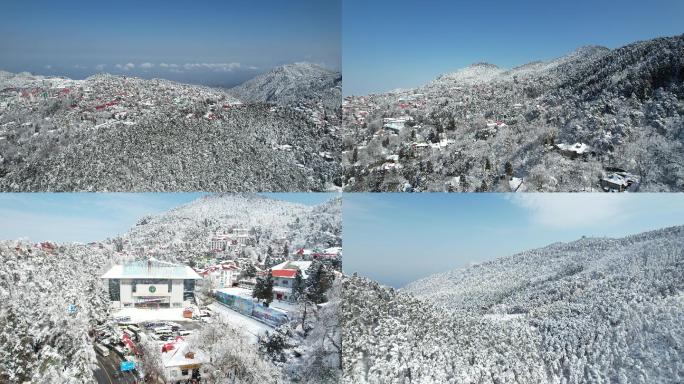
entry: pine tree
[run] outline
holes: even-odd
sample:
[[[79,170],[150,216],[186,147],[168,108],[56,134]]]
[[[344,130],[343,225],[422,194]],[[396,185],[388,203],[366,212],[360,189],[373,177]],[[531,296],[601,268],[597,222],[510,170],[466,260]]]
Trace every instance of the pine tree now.
[[[239,276],[242,278],[252,278],[256,276],[257,271],[255,267],[252,263],[248,263],[243,269]]]
[[[505,173],[510,177],[512,177],[513,173],[513,168],[511,163],[510,162],[506,162],[505,165]]]
[[[258,300],[262,300],[265,284],[264,278],[258,277],[252,291],[252,297],[257,299]]]
[[[292,292],[295,300],[299,300],[303,293],[305,288],[305,284],[301,270],[297,269],[297,270],[292,286]]]
[[[258,300],[262,300],[268,305],[273,299],[273,290],[274,284],[271,270],[269,270],[266,275],[267,276],[257,278],[257,282],[252,292],[252,296]]]
[[[268,273],[265,280],[265,284],[263,294],[263,298],[267,304],[271,303],[273,299],[273,293],[274,283],[272,273],[273,272],[269,269]]]
[[[305,293],[308,300],[314,303],[319,304],[327,301],[326,293],[332,284],[334,277],[332,273],[328,271],[325,265],[316,259],[311,265],[307,271],[307,275],[308,277],[306,283]]]

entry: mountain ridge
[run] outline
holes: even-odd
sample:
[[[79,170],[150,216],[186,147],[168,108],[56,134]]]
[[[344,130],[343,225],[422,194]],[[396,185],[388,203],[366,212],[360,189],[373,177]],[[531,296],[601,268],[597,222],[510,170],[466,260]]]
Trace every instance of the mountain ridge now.
[[[243,104],[224,90],[202,86],[188,85],[161,79],[148,80],[103,74],[94,75],[83,80],[4,73],[0,81],[0,191],[177,191],[200,190],[232,192],[251,191],[318,191],[335,190],[339,171],[339,120],[327,118],[320,107],[275,106],[264,103]]]
[[[530,63],[510,69],[479,65],[444,74],[419,87],[401,92],[346,97],[343,118],[345,129],[343,165],[346,191],[529,191],[546,192],[593,191],[609,189],[605,183],[618,168],[638,182],[639,191],[665,192],[684,191],[684,34],[632,43],[615,49],[587,45],[550,61]],[[409,122],[385,131],[385,118],[406,118]],[[589,150],[580,153],[571,153],[562,149],[577,144]],[[384,159],[397,154],[399,161],[386,165]]]
[[[479,382],[484,383],[517,382],[559,383],[662,382],[680,382],[684,377],[680,362],[684,356],[681,346],[684,338],[684,226],[676,226],[615,239],[582,239],[569,243],[559,243],[418,281],[406,289],[396,290],[356,275],[346,278],[342,310],[344,375],[344,383],[408,382],[443,383]]]
[[[306,62],[297,62],[276,67],[237,86],[229,89],[230,93],[242,100],[253,102],[270,102],[285,104],[307,100],[329,102],[329,100],[341,102],[341,72],[330,70],[318,65]]]

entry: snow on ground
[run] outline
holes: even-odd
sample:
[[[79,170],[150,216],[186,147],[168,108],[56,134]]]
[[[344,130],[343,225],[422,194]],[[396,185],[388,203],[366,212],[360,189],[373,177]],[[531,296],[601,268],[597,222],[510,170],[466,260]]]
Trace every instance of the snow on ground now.
[[[239,329],[243,330],[250,341],[256,344],[258,339],[257,336],[269,331],[273,331],[273,328],[257,320],[239,313],[221,304],[214,303],[207,306],[213,311],[219,315],[224,320]]]
[[[113,312],[112,315],[114,318],[119,317],[126,316],[130,317],[132,322],[137,323],[148,321],[188,321],[189,319],[183,317],[183,308],[162,308],[158,309],[136,308],[124,308],[120,310]]]
[[[297,305],[290,302],[278,300],[274,300],[268,305],[272,308],[279,309],[284,311],[288,313],[288,314],[293,312],[297,310]]]

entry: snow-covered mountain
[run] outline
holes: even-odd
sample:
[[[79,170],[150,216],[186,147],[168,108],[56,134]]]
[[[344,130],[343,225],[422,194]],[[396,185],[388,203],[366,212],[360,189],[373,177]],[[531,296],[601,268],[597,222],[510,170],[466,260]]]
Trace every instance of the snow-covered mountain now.
[[[349,191],[512,191],[590,191],[604,188],[600,181],[618,170],[633,175],[639,182],[641,191],[683,191],[684,185],[684,35],[637,42],[615,49],[596,46],[586,46],[559,58],[545,62],[536,61],[510,70],[483,62],[442,76],[418,88],[396,92],[345,98],[343,110],[345,133],[343,163],[346,187]],[[383,119],[412,117],[399,126]],[[587,150],[581,152],[564,150],[576,144]]]
[[[121,237],[132,251],[142,249],[146,252],[152,252],[163,258],[184,261],[203,255],[210,251],[210,239],[222,231],[234,229],[246,229],[255,242],[247,248],[256,255],[264,256],[269,245],[279,254],[285,238],[292,252],[299,248],[324,248],[341,245],[341,198],[334,198],[327,202],[313,207],[251,194],[220,194],[205,196],[194,201],[158,215],[141,218],[137,225]]]
[[[0,191],[190,191],[203,190],[223,192],[268,191],[322,191],[339,188],[340,119],[330,119],[315,108],[255,103],[243,104],[225,90],[182,84],[160,79],[146,80],[122,76],[98,75],[79,80],[2,72],[0,76]]]
[[[357,276],[347,279],[344,286],[344,301],[342,314],[345,372],[345,381],[351,383],[587,383],[676,383],[684,380],[684,227],[673,227],[618,239],[602,238],[585,238],[569,243],[561,243],[422,279],[398,291]]]
[[[229,92],[244,101],[253,102],[267,102],[283,104],[289,104],[307,101],[323,101],[336,103],[334,108],[339,109],[341,104],[341,88],[342,76],[340,72],[332,71],[315,64],[300,62],[277,67],[263,74],[259,75],[236,87],[232,88]]]

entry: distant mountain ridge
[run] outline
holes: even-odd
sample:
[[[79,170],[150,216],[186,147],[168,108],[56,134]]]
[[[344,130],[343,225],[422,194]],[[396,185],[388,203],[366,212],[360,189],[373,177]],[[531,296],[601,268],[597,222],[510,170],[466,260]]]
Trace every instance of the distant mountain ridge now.
[[[681,362],[684,356],[684,250],[684,225],[616,239],[604,238],[587,238],[568,243],[558,243],[454,271],[434,275],[417,281],[398,291],[354,275],[345,281],[342,317],[346,383],[406,382],[475,383],[528,382],[545,383],[681,382],[684,378]]]
[[[251,230],[257,242],[250,247],[259,255],[265,256],[268,246],[273,246],[275,254],[280,254],[282,245],[275,246],[279,239],[287,239],[294,252],[294,247],[323,248],[341,245],[341,198],[335,198],[314,207],[275,199],[255,194],[219,194],[205,196],[163,213],[143,218],[121,238],[127,241],[132,249],[141,247],[161,254],[165,258],[179,257],[182,261],[211,251],[209,239],[219,232],[234,228],[240,228]]]
[[[341,86],[342,76],[340,72],[332,71],[315,64],[302,62],[280,66],[253,78],[238,86],[231,88],[229,92],[245,102],[268,102],[282,104],[288,104],[306,101],[324,101],[328,103],[337,101],[337,109],[341,103]]]

